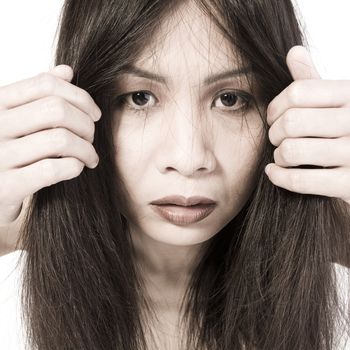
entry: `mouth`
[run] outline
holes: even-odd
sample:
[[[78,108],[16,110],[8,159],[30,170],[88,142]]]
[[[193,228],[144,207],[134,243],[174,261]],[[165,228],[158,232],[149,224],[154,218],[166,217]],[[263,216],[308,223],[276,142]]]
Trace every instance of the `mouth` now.
[[[155,201],[151,202],[151,204],[160,205],[174,205],[187,207],[191,206],[200,205],[209,205],[217,203],[213,200],[209,198],[201,196],[194,196],[187,198],[183,196],[177,195],[171,195],[162,198]]]
[[[216,202],[209,198],[202,196],[194,196],[186,198],[186,197],[179,195],[169,195],[150,203],[153,210],[162,218],[173,224],[181,226],[193,224],[203,220],[213,212],[216,206]]]

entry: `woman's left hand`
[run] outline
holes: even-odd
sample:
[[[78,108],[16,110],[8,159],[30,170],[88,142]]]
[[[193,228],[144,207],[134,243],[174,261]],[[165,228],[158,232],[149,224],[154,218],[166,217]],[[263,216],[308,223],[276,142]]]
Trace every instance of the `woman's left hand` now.
[[[286,60],[294,81],[270,102],[267,111],[267,120],[269,127],[269,138],[272,144],[277,147],[274,152],[275,163],[271,163],[266,166],[265,171],[272,183],[291,191],[306,194],[314,194],[340,198],[350,205],[350,80],[325,80],[320,77],[309,53],[303,46],[294,46],[288,53]],[[314,165],[327,167],[323,169],[303,169],[287,168],[300,165]]]

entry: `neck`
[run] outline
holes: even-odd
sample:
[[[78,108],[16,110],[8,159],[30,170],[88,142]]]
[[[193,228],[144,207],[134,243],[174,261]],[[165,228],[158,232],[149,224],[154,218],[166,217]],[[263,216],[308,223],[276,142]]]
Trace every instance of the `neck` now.
[[[130,232],[136,255],[136,262],[142,277],[145,288],[145,295],[161,323],[168,324],[177,324],[181,310],[181,306],[185,296],[193,271],[204,246],[205,242],[189,246],[177,246],[157,241],[142,232],[130,229]]]
[[[172,281],[170,280],[177,281],[180,279],[186,279],[190,277],[204,247],[207,242],[202,242],[197,244],[186,246],[177,246],[154,240],[153,238],[139,231],[132,227],[130,231],[135,250],[137,262],[142,266],[143,273],[149,276],[157,277]]]

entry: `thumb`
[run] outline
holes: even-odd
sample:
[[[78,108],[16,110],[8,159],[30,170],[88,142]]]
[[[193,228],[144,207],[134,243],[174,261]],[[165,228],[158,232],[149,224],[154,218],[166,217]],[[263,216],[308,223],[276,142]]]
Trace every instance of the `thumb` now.
[[[48,71],[48,73],[52,74],[60,78],[69,82],[71,81],[74,75],[73,69],[70,66],[62,64],[60,65],[58,65]]]
[[[304,46],[297,45],[292,47],[289,51],[286,58],[286,62],[292,76],[294,80],[311,79],[322,79],[316,68],[316,67],[312,59],[311,55]]]

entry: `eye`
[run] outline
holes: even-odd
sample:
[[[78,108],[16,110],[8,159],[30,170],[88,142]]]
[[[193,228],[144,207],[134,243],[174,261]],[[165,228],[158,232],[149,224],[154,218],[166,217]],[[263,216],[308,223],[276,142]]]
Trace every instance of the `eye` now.
[[[252,96],[242,91],[224,91],[226,92],[221,92],[214,100],[212,106],[213,107],[217,107],[221,109],[223,109],[229,112],[248,108],[250,102],[252,98]],[[215,103],[218,102],[217,104]]]
[[[157,100],[152,93],[151,93],[147,91],[135,91],[118,97],[118,103],[121,105],[125,105],[129,108],[131,109],[140,110],[151,107],[153,106],[155,102],[153,102],[153,104],[148,102],[152,100],[156,101]]]

